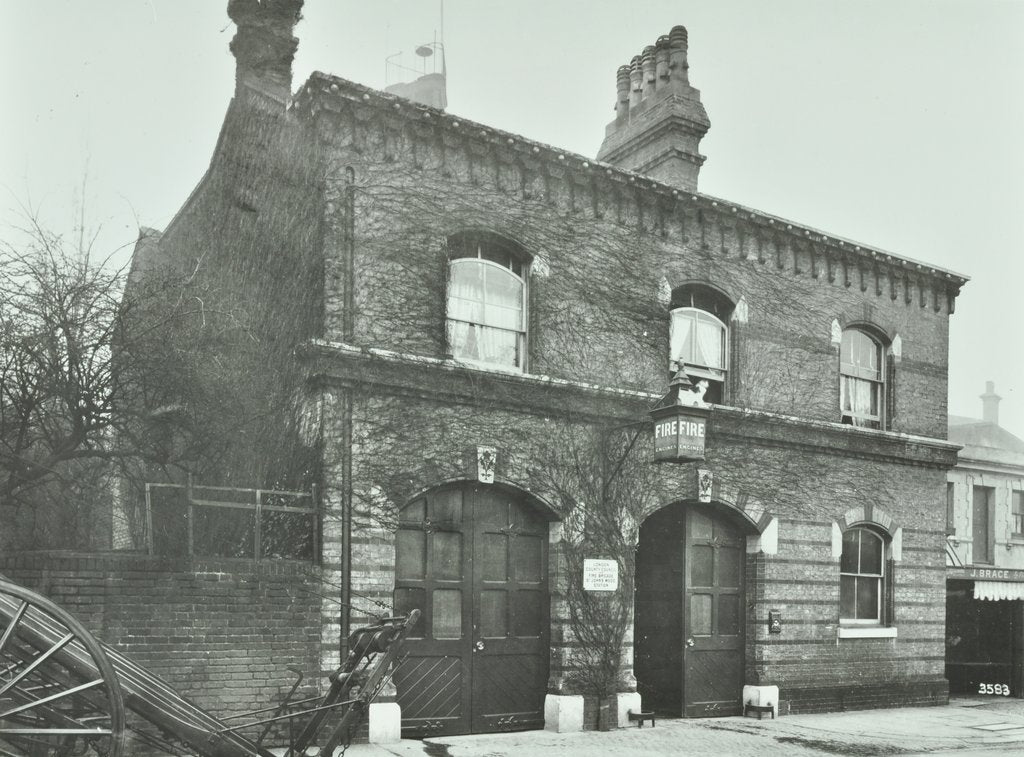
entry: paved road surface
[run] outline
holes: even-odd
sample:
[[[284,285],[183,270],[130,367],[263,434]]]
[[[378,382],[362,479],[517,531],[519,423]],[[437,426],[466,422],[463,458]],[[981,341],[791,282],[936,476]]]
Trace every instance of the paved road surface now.
[[[596,757],[638,757],[652,755],[691,755],[733,757],[811,756],[816,755],[870,757],[877,755],[957,755],[961,757],[991,757],[997,755],[1024,755],[1024,699],[954,699],[949,706],[785,716],[776,720],[737,717],[691,720],[659,720],[655,728],[622,728],[615,731],[560,734],[544,731],[431,738],[421,742],[408,740],[393,745],[353,745],[347,757]]]

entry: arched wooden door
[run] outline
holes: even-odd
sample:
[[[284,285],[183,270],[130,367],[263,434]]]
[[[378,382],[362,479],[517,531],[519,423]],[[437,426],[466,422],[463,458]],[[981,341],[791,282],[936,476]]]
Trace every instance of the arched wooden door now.
[[[739,714],[744,680],[744,589],[745,537],[741,529],[711,509],[694,505],[673,505],[656,512],[641,525],[636,562],[635,623],[635,651],[634,670],[645,707],[670,715],[689,717],[721,716]]]
[[[424,614],[404,646],[406,657],[394,672],[404,736],[422,736],[541,728],[549,664],[548,522],[515,492],[493,486],[465,484],[438,489],[412,502],[401,511],[396,544],[396,612],[418,607]]]

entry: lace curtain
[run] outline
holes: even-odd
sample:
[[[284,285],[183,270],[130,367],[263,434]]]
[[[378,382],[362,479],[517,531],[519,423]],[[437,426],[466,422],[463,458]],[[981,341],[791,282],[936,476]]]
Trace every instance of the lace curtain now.
[[[862,332],[850,329],[843,333],[841,347],[841,387],[841,408],[844,420],[858,426],[878,426],[880,419],[882,376],[881,371],[882,352],[879,344]]]
[[[489,262],[475,259],[459,259],[450,264],[448,307],[448,341],[453,355],[461,358],[515,367],[520,365],[520,349],[523,315],[523,282],[510,271]]]
[[[670,344],[671,358],[691,366],[725,370],[724,352],[724,342],[725,326],[712,316],[696,309],[681,309],[672,312]]]
[[[878,399],[878,385],[872,381],[843,376],[841,383],[841,405],[844,416],[850,416],[853,425],[864,426],[872,425],[879,416]]]

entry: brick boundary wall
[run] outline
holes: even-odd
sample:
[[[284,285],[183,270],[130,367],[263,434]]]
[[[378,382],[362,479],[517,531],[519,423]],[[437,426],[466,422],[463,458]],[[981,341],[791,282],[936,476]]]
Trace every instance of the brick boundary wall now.
[[[307,563],[271,560],[257,565],[246,559],[197,559],[193,561],[118,554],[43,553],[0,556],[0,573],[15,582],[43,594],[77,617],[94,635],[160,677],[197,704],[221,719],[279,703],[296,679],[289,666],[296,667],[306,675],[300,693],[315,694],[320,688],[321,602],[318,570]]]

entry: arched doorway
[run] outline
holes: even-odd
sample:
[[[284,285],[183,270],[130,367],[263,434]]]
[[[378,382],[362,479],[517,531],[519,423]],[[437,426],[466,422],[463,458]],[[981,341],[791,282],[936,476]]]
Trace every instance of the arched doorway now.
[[[500,486],[462,483],[439,488],[409,503],[401,510],[396,538],[395,611],[420,608],[423,616],[404,646],[406,657],[393,676],[402,712],[402,735],[423,736],[542,728],[549,657],[548,521],[522,494]]]
[[[702,717],[740,714],[744,679],[745,571],[745,530],[727,515],[708,506],[693,504],[675,504],[661,509],[645,520],[640,529],[636,565],[634,670],[645,708],[673,716]]]

